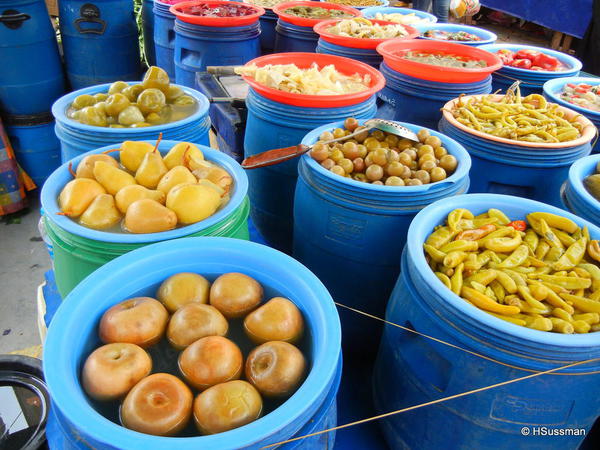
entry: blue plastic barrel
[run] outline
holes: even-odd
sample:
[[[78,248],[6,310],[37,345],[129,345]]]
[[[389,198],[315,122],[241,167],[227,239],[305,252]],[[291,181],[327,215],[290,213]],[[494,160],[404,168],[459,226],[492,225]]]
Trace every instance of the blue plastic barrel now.
[[[183,239],[153,245],[130,252],[110,262],[82,281],[64,301],[50,324],[44,348],[44,372],[59,424],[75,448],[118,449],[163,449],[175,447],[182,450],[203,448],[212,449],[259,448],[285,440],[318,426],[327,427],[334,421],[331,416],[340,376],[340,323],[331,296],[321,282],[307,269],[292,258],[266,246],[236,239],[204,237]],[[103,418],[92,406],[80,384],[79,369],[84,358],[100,343],[97,332],[98,321],[107,308],[127,298],[143,295],[154,295],[161,282],[173,274],[183,271],[200,273],[212,280],[222,273],[236,271],[252,276],[265,287],[265,298],[280,295],[293,299],[303,313],[308,332],[306,356],[310,363],[310,370],[306,379],[297,391],[279,407],[259,420],[225,433],[178,439],[139,434]],[[332,435],[316,436],[305,448],[313,450],[333,448]],[[295,442],[281,448],[304,448],[304,442]]]
[[[520,87],[522,95],[528,95],[532,93],[543,94],[543,84],[548,80],[565,77],[577,76],[582,68],[582,63],[574,57],[561,52],[550,49],[518,44],[503,44],[492,44],[481,46],[481,49],[494,53],[502,49],[507,49],[515,52],[519,50],[526,49],[540,51],[556,58],[566,66],[567,70],[553,72],[549,71],[538,71],[504,66],[500,69],[492,74],[493,80],[492,84],[494,92],[499,89],[503,92],[517,80],[521,81]]]
[[[563,206],[574,214],[584,219],[589,221],[595,225],[600,227],[600,201],[590,194],[584,184],[584,179],[589,176],[597,172],[597,166],[600,161],[600,155],[592,155],[580,159],[571,166],[568,173],[568,178],[564,186],[563,199]]]
[[[440,110],[448,101],[457,97],[462,94],[472,95],[492,93],[492,80],[491,75],[479,82],[469,83],[444,83],[425,80],[402,74],[390,68],[386,63],[382,61],[380,71],[386,79],[386,87],[379,92],[379,98],[383,101],[378,110],[377,117],[393,120],[400,120],[436,129],[440,116]]]
[[[432,14],[422,11],[414,9],[408,8],[397,7],[381,6],[376,6],[362,9],[362,13],[363,17],[371,19],[375,17],[377,13],[386,14],[391,14],[396,13],[405,15],[412,14],[419,18],[424,22],[428,22],[433,23],[437,22],[437,17]],[[418,22],[413,23],[406,23],[412,26]]]
[[[40,189],[48,177],[60,164],[60,143],[54,132],[55,123],[51,114],[32,116],[7,116],[4,126],[18,162],[25,172],[29,175]]]
[[[140,77],[140,57],[137,26],[133,8],[133,0],[104,0],[95,3],[89,0],[60,0],[59,5],[59,22],[67,75],[72,88],[76,89],[119,80],[134,80]]]
[[[143,0],[142,9],[143,43],[144,41],[144,54],[148,65],[155,65],[156,63],[154,43],[154,14],[153,12],[154,0]]]
[[[384,316],[386,303],[397,279],[400,268],[400,257],[411,221],[422,208],[440,199],[466,193],[469,187],[470,156],[460,144],[436,131],[427,130],[441,139],[444,147],[459,160],[457,170],[445,180],[427,185],[394,187],[373,185],[338,176],[325,169],[308,155],[302,157],[299,165],[294,204],[294,237],[293,256],[311,270],[325,284],[336,301],[380,317]],[[352,355],[359,351],[370,353],[377,347],[383,324],[342,308],[340,312],[344,348],[352,349]],[[343,126],[343,121],[320,127],[308,133],[301,143],[307,145],[315,144],[322,132]],[[422,127],[400,122],[404,126],[417,133]],[[461,203],[457,197],[454,202]]]
[[[274,53],[297,52],[306,52],[315,53],[319,38],[318,34],[314,32],[312,27],[300,26],[278,19],[275,29],[275,38]]]
[[[261,33],[260,38],[261,53],[264,55],[272,53],[274,49],[274,45],[276,37],[275,27],[276,27],[278,16],[270,9],[265,8],[265,14],[260,17],[259,20]]]
[[[211,27],[192,24],[176,19],[174,28],[175,34],[175,52],[174,56],[175,70],[175,79],[178,84],[192,88],[196,87],[196,73],[205,71],[207,66],[219,66],[242,65],[260,55],[260,28],[258,20],[252,24],[233,27]]]
[[[111,144],[120,143],[126,140],[155,140],[161,132],[164,140],[186,141],[204,145],[209,145],[208,133],[211,123],[208,115],[209,103],[206,97],[200,92],[181,86],[186,94],[194,97],[198,104],[198,109],[194,114],[182,120],[161,125],[139,128],[119,128],[99,127],[82,124],[67,117],[66,112],[69,106],[78,95],[85,94],[93,94],[107,91],[111,84],[104,84],[83,89],[67,94],[55,102],[52,108],[52,113],[56,120],[55,132],[61,143],[61,161],[65,162],[88,151]],[[129,84],[137,84],[133,82]]]
[[[480,28],[461,24],[439,23],[420,23],[413,26],[422,33],[422,34],[429,30],[437,30],[447,32],[458,32],[463,31],[479,37],[480,41],[463,41],[447,40],[444,42],[450,42],[477,47],[489,44],[494,44],[497,39],[497,35],[490,31]],[[433,40],[437,39],[422,36],[421,39]]]
[[[375,404],[379,413],[388,412],[528,375],[535,371],[544,371],[571,363],[600,357],[600,333],[569,335],[534,330],[503,321],[471,305],[445,287],[429,268],[423,253],[423,243],[435,226],[443,223],[448,213],[457,208],[465,208],[477,215],[493,208],[501,209],[511,219],[525,219],[526,214],[537,211],[559,214],[569,218],[581,226],[588,226],[592,239],[600,239],[600,229],[569,213],[541,203],[516,197],[488,194],[470,195],[460,196],[460,204],[453,198],[442,199],[417,214],[409,229],[407,243],[402,259],[400,277],[388,304],[386,315],[387,320],[517,368],[507,367],[389,325],[385,326],[373,382]],[[600,413],[600,404],[591,400],[600,397],[600,373],[582,375],[600,370],[600,363],[596,362],[562,370],[563,375],[549,374],[389,417],[380,422],[389,446],[396,449],[403,448],[434,449],[491,448],[503,450],[520,449],[576,449],[585,437],[583,433],[541,435],[540,428],[545,427],[551,432],[569,428],[589,430]]]
[[[0,3],[0,59],[2,66],[0,73],[0,111],[6,114],[27,115],[49,112],[53,102],[65,92],[65,84],[61,60],[59,53],[54,30],[51,24],[44,0],[13,0]]]
[[[362,118],[373,118],[376,112],[376,96],[356,105],[333,108],[320,108],[298,107],[277,102],[266,98],[250,88],[246,102],[248,111],[244,144],[244,153],[246,157],[272,149],[287,147],[299,144],[307,133],[319,126],[349,117]],[[249,170],[248,175],[250,182],[249,195],[251,202],[251,217],[256,227],[269,245],[290,254],[292,247],[293,213],[293,201],[297,175],[298,158],[286,162],[264,168]]]
[[[600,111],[594,111],[563,100],[560,96],[564,86],[569,83],[579,84],[584,83],[594,86],[600,84],[600,78],[594,77],[567,77],[565,78],[559,78],[547,81],[543,87],[544,96],[550,101],[574,110],[582,114],[590,120],[596,127],[600,129]],[[600,153],[600,147],[597,140],[592,149],[592,153]]]
[[[316,53],[320,53],[331,54],[346,57],[357,60],[378,68],[383,61],[383,57],[374,49],[352,48],[331,43],[319,38],[316,49]]]
[[[171,79],[175,79],[174,53],[175,43],[175,34],[174,29],[175,15],[169,11],[171,5],[160,1],[161,0],[155,0],[153,9],[154,15],[154,41],[156,61],[157,66],[165,70]]]
[[[570,164],[591,152],[591,140],[595,137],[596,130],[592,123],[582,115],[578,118],[584,129],[583,137],[575,141],[571,145],[560,147],[565,144],[533,144],[520,141],[515,141],[482,134],[480,135],[451,118],[449,113],[445,112],[439,124],[439,130],[460,143],[466,148],[472,159],[471,185],[470,191],[474,193],[492,193],[513,195],[546,203],[556,206],[561,206],[560,187],[567,177]]]

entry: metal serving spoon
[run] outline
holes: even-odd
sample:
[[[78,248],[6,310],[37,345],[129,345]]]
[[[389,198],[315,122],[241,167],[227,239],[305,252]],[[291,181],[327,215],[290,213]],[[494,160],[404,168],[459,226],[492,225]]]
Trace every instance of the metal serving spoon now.
[[[313,149],[314,145],[308,145],[299,144],[294,146],[270,150],[250,156],[244,159],[241,165],[246,169],[252,169],[259,168],[276,164],[295,158]],[[369,119],[364,123],[363,128],[346,136],[322,142],[324,144],[329,144],[342,141],[347,140],[357,135],[369,130],[376,129],[408,139],[415,142],[419,141],[417,135],[407,128],[392,121],[381,119]]]

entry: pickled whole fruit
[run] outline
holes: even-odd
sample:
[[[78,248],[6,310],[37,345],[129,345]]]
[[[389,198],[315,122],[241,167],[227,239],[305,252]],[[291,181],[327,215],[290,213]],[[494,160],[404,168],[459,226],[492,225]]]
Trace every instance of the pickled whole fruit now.
[[[222,275],[215,280],[210,289],[210,304],[218,309],[226,318],[235,318],[244,316],[256,308],[261,302],[263,295],[263,288],[256,280],[244,274],[238,273],[228,273]]]
[[[207,279],[200,275],[193,273],[183,272],[171,276],[161,284],[157,293],[157,299],[163,303],[170,312],[175,312],[180,308],[190,303],[195,303],[206,304],[209,300],[209,296],[210,284]]]

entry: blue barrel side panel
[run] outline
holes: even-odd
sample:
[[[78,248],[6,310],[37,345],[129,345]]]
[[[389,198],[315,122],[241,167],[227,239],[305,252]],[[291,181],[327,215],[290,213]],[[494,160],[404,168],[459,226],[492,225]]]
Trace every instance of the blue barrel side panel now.
[[[170,5],[161,2],[156,0],[153,7],[154,17],[154,35],[153,33],[156,62],[156,64],[167,72],[171,80],[175,81],[174,51],[175,45],[175,33],[174,28],[175,16],[169,10]]]
[[[275,27],[275,34],[274,53],[294,52],[308,52],[313,53],[316,51],[317,43],[319,39],[319,35],[313,31],[312,27],[307,27],[295,25],[281,20],[279,19]]]
[[[156,65],[156,60],[154,42],[154,14],[153,10],[154,0],[143,0],[142,9],[143,40],[144,44],[144,54],[149,66],[150,65]]]

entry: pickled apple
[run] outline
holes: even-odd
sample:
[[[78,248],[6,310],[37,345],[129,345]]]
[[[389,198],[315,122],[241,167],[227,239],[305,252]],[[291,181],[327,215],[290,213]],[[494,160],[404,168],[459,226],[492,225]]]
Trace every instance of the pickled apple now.
[[[164,205],[166,198],[166,194],[161,191],[148,189],[140,185],[129,185],[118,191],[115,197],[116,206],[121,213],[125,214],[129,206],[137,200],[148,199],[152,199]]]
[[[86,178],[95,179],[93,172],[95,162],[99,161],[103,161],[114,167],[118,168],[119,166],[118,162],[112,157],[106,154],[92,154],[94,155],[89,155],[83,158],[78,165],[76,171],[76,178]]]
[[[166,196],[172,188],[179,184],[193,184],[197,182],[196,178],[186,167],[182,166],[176,166],[168,171],[161,179],[157,187],[157,191],[162,191]]]
[[[138,183],[149,189],[155,189],[168,170],[163,161],[162,157],[158,151],[153,151],[145,155],[143,160],[136,172],[135,179]]]
[[[165,70],[159,67],[155,66],[151,66],[146,72],[143,79],[141,84],[144,89],[154,88],[159,89],[164,92],[169,89],[170,82],[169,77]]]
[[[115,93],[109,97],[106,101],[105,111],[107,115],[114,116],[118,116],[126,107],[130,106],[130,102],[127,97],[120,93]]]
[[[125,108],[119,113],[118,118],[118,124],[129,126],[134,124],[144,122],[144,117],[140,110],[135,106],[130,105]]]
[[[186,142],[180,142],[171,148],[169,152],[165,156],[163,160],[168,169],[171,169],[177,166],[187,166],[186,161],[184,161],[184,154],[189,160],[193,159],[199,161],[204,161],[204,156],[201,150],[194,144]]]
[[[154,146],[150,143],[138,141],[125,141],[121,144],[120,159],[121,164],[127,169],[133,172],[137,171],[143,160],[146,154],[151,152],[154,150]]]
[[[183,224],[189,224],[198,222],[214,214],[220,204],[221,199],[218,193],[213,189],[207,186],[198,184],[183,184],[175,187],[168,193],[166,203],[167,207],[175,213],[179,222]]]
[[[588,191],[592,196],[598,200],[600,200],[600,174],[594,174],[585,178],[584,183]]]
[[[177,217],[175,213],[158,202],[151,199],[142,199],[134,202],[130,205],[125,216],[124,225],[125,230],[134,233],[152,233],[165,231],[174,229],[177,224]]]
[[[136,184],[136,180],[130,174],[103,161],[95,162],[93,171],[94,177],[106,190],[109,194],[114,195],[125,186]]]
[[[107,193],[102,185],[95,180],[87,178],[77,178],[67,183],[61,192],[58,201],[60,209],[64,214],[70,217],[78,217],[84,212],[98,195]]]
[[[121,219],[121,213],[117,210],[114,197],[109,194],[101,194],[96,196],[90,205],[80,217],[80,224],[92,229],[103,230],[110,228],[118,224]]]

